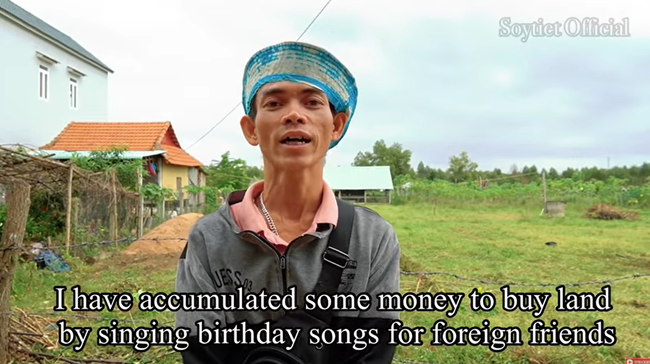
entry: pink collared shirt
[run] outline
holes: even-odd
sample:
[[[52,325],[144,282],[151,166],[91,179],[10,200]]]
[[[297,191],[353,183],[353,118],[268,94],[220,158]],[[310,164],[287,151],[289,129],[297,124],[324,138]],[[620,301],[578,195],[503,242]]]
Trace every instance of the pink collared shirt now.
[[[242,201],[232,206],[231,211],[239,227],[242,231],[247,230],[253,231],[266,238],[283,255],[289,243],[273,233],[268,225],[264,216],[257,205],[256,200],[259,195],[263,190],[265,182],[261,181],[252,185],[248,188]],[[323,180],[323,193],[321,205],[317,211],[311,226],[305,233],[311,233],[316,231],[318,225],[323,223],[336,225],[338,218],[338,207],[334,193],[327,184]]]

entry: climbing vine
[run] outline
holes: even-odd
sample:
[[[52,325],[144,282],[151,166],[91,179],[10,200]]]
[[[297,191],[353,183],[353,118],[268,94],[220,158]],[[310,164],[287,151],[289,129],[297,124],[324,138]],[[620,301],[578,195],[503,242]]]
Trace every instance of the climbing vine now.
[[[177,196],[174,190],[170,188],[160,186],[156,184],[150,183],[142,186],[141,192],[144,200],[147,201],[152,202],[158,205],[163,203],[164,200],[176,200]]]
[[[75,153],[70,160],[77,166],[82,169],[94,172],[106,172],[111,170],[115,170],[117,178],[123,188],[133,192],[137,191],[138,177],[138,169],[143,176],[145,172],[141,159],[126,159],[124,153],[127,149],[126,147],[116,146],[109,149],[101,151],[93,151],[87,156],[81,156]]]

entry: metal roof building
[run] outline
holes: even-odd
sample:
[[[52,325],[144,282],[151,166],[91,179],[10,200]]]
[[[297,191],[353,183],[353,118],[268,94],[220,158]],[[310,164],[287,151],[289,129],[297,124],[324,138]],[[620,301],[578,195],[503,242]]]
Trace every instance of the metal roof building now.
[[[391,193],[394,188],[390,168],[389,166],[326,166],[324,169],[324,179],[339,198],[356,202],[386,202],[390,203],[391,197]]]
[[[53,150],[40,150],[41,156],[46,157],[57,160],[68,160],[72,159],[75,155],[79,157],[90,157],[92,152],[88,151],[73,152],[69,151]],[[142,159],[153,156],[164,154],[166,152],[163,150],[158,150],[156,151],[127,151],[121,152],[120,158],[129,160],[134,159]]]

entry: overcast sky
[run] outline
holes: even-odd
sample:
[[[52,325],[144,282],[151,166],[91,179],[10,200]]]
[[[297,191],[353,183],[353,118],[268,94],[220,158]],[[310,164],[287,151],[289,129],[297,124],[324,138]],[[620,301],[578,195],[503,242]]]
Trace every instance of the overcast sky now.
[[[482,169],[502,168],[507,171],[511,164],[558,168],[590,166],[606,167],[609,156],[612,165],[639,164],[650,159],[650,4],[647,0],[583,1],[456,0],[447,2],[367,0],[333,0],[301,40],[329,49],[350,68],[357,79],[360,95],[358,108],[345,139],[328,155],[328,164],[348,165],[359,151],[370,150],[375,141],[382,138],[389,144],[397,142],[413,152],[413,166],[421,161],[434,167],[447,168],[449,157],[466,150]],[[183,147],[188,148],[241,100],[241,79],[246,61],[258,49],[278,42],[296,39],[327,1],[281,0],[276,1],[140,0],[12,0],[70,36],[114,70],[109,82],[109,121],[171,121]],[[630,38],[588,37],[531,37],[524,42],[521,37],[499,37],[500,19],[510,17],[512,23],[528,23],[543,17],[544,21],[565,23],[569,18],[597,17],[601,23],[629,17]],[[238,124],[243,111],[241,106],[189,152],[206,164],[226,151],[255,165],[262,165],[259,151],[245,142]],[[54,137],[32,131],[30,144],[41,145]]]

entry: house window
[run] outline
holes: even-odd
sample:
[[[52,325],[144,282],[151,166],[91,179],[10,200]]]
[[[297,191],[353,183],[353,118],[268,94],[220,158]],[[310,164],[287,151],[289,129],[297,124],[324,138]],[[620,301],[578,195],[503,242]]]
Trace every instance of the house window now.
[[[74,79],[70,79],[70,86],[69,84],[70,92],[70,108],[75,110],[77,109],[78,97],[78,84],[76,80]]]
[[[39,98],[43,100],[48,100],[49,96],[49,70],[47,67],[40,65],[39,68]]]

